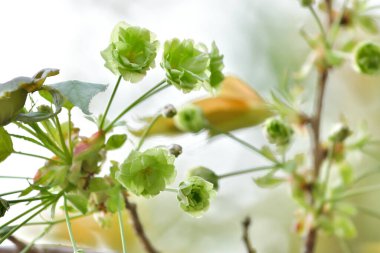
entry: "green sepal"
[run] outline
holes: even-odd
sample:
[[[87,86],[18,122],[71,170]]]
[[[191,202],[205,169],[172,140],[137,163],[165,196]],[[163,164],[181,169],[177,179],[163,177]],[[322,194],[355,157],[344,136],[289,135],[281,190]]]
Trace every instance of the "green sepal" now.
[[[127,135],[125,134],[116,134],[114,135],[113,135],[107,140],[105,148],[107,149],[105,150],[114,150],[120,148],[122,146],[123,146],[127,139]]]
[[[70,193],[72,194],[67,194],[66,197],[76,209],[82,213],[82,214],[86,214],[88,210],[87,208],[87,204],[88,202],[87,197],[86,197],[81,194],[74,194]]]
[[[55,116],[61,112],[64,99],[63,98],[63,97],[59,91],[46,86],[42,86],[40,90],[44,90],[50,94],[52,98],[52,103],[53,103],[55,107],[55,111],[54,112],[46,111],[39,111],[35,112],[21,113],[16,116],[16,120],[26,123],[31,123],[38,122],[49,119]]]

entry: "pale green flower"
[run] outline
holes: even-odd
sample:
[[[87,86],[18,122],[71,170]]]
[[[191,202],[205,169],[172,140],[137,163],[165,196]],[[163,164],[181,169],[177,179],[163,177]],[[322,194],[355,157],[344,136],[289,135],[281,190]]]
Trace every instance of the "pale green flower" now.
[[[377,44],[371,42],[367,42],[359,45],[355,51],[355,64],[354,66],[356,70],[364,74],[372,75],[379,74],[380,72],[380,46]]]
[[[180,130],[188,132],[193,132],[195,133],[200,131],[205,128],[207,122],[205,118],[202,110],[200,107],[190,104],[185,106],[178,111],[176,116],[174,118],[174,122],[175,124]]]
[[[167,184],[171,183],[174,179],[176,175],[174,164],[175,157],[165,148],[152,148],[142,152],[136,151],[132,151],[128,158],[124,162],[121,166],[120,171],[117,176],[117,180],[126,188],[135,194],[147,197],[155,196],[165,189]]]
[[[176,87],[186,93],[200,88],[201,84],[208,81],[209,75],[208,66],[209,68],[210,59],[205,46],[200,44],[195,44],[194,41],[188,39],[181,41],[178,39],[174,39],[165,42],[164,48],[163,59],[161,65],[166,72],[167,82],[174,85]]]
[[[155,40],[155,36],[147,29],[133,26],[130,26],[124,22],[120,22],[115,27],[111,36],[111,43],[106,49],[101,52],[102,57],[106,61],[105,66],[116,75],[122,75],[126,81],[137,82],[141,80],[146,75],[147,71],[155,66],[155,59],[159,42]]]
[[[216,194],[213,188],[213,184],[207,181],[200,177],[196,176],[191,176],[187,180],[180,183],[177,198],[180,204],[180,207],[186,212],[195,217],[200,217],[203,213],[207,211],[210,205],[210,199]]]

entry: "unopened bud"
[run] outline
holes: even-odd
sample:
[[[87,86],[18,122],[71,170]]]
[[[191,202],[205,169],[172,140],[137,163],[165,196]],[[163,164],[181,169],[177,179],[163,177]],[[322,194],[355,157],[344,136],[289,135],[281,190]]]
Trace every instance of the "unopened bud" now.
[[[173,144],[169,146],[168,149],[170,153],[176,157],[177,157],[182,154],[182,146],[181,146],[177,144]]]
[[[347,125],[341,124],[337,124],[332,130],[330,134],[329,139],[330,141],[335,142],[341,143],[345,141],[345,139],[351,135],[351,131]]]
[[[200,166],[190,170],[188,173],[188,177],[195,176],[196,176],[200,177],[209,182],[213,184],[213,189],[218,190],[219,186],[218,180],[218,176],[215,173],[215,172],[205,167],[201,166]]]
[[[164,109],[163,107],[161,114],[162,112],[162,116],[164,116],[166,118],[172,118],[177,114],[177,110],[176,109],[172,104],[167,104],[169,105],[164,106]]]

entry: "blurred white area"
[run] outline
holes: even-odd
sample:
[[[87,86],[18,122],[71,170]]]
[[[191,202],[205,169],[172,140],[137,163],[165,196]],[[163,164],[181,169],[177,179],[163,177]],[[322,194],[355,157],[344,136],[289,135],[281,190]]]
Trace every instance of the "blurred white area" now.
[[[103,62],[99,52],[107,46],[113,26],[122,20],[134,25],[146,27],[155,33],[161,42],[172,37],[189,38],[210,44],[214,39],[225,57],[226,73],[237,75],[265,94],[277,85],[286,70],[293,71],[299,67],[306,54],[306,45],[298,34],[298,28],[305,23],[308,13],[300,8],[296,0],[195,0],[191,1],[161,0],[141,0],[137,1],[115,0],[104,1],[96,0],[69,0],[63,1],[33,0],[0,1],[0,84],[18,76],[31,76],[39,70],[48,67],[61,69],[60,76],[49,78],[48,83],[75,79],[98,83],[114,84],[116,77],[103,67]],[[249,176],[241,176],[221,181],[221,189],[207,214],[201,220],[190,217],[179,209],[175,195],[166,192],[154,199],[140,200],[140,210],[148,234],[156,245],[166,253],[217,253],[245,252],[241,237],[241,222],[248,214],[253,220],[251,235],[254,244],[259,253],[280,253],[293,252],[298,247],[296,237],[291,231],[294,207],[285,187],[272,190],[261,190],[256,187]],[[211,168],[220,173],[259,166],[266,163],[262,159],[230,140],[218,138],[207,145],[205,135],[194,137],[187,136],[173,140],[184,146],[184,154],[177,160],[178,180],[182,179],[187,169],[201,165]],[[342,111],[355,123],[365,117],[369,120],[377,113],[380,105],[377,100],[380,89],[375,84],[371,86],[372,91],[365,98],[355,95],[358,88],[354,78],[348,78],[343,70],[331,77],[337,84],[329,88],[325,110],[327,117],[326,124],[337,120]],[[150,72],[141,84],[122,84],[109,116],[114,116],[137,96],[164,77],[160,68],[158,56],[156,69]],[[132,112],[127,120],[135,120],[142,115],[152,114],[168,102],[178,106],[194,96],[203,96],[202,92],[185,96],[171,88],[162,96],[156,96]],[[0,166],[0,175],[32,176],[42,162],[32,158],[14,155]],[[237,132],[238,136],[259,146],[264,142],[260,127]],[[87,120],[80,120],[81,112],[75,111],[74,117],[78,122],[83,135],[89,135],[96,130]],[[108,89],[106,93],[94,99],[91,107],[95,113],[100,113],[112,89]],[[16,180],[2,180],[0,184],[0,192],[17,189],[26,184]],[[145,145],[170,144],[166,138],[154,138]],[[346,89],[345,97],[352,99],[352,104],[359,104],[359,108],[335,97]],[[109,156],[114,159],[127,156],[129,149]],[[16,143],[16,148],[24,152],[30,147]],[[304,144],[294,148],[306,150]],[[11,131],[16,131],[15,127],[6,127]],[[344,88],[345,84],[350,85],[350,89]],[[310,31],[316,28],[310,25]]]

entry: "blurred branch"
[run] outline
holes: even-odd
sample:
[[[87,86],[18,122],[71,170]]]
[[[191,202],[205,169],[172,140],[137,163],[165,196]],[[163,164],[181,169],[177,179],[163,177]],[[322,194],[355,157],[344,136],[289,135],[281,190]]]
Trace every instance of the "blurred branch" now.
[[[130,214],[130,218],[132,219],[133,224],[136,234],[139,238],[145,249],[147,253],[159,253],[159,251],[154,248],[154,247],[146,235],[144,229],[137,212],[137,207],[135,203],[131,203],[128,198],[128,193],[124,192],[123,197],[124,195],[125,206],[128,210]]]
[[[247,253],[256,253],[256,251],[253,247],[249,237],[249,228],[251,224],[251,219],[248,217],[246,217],[242,223],[243,229],[243,240],[247,250]]]

